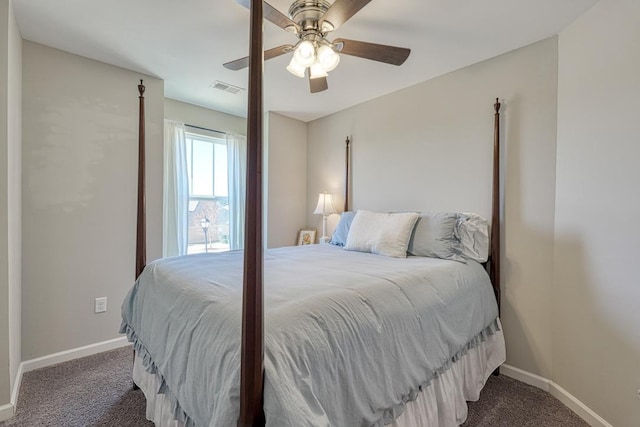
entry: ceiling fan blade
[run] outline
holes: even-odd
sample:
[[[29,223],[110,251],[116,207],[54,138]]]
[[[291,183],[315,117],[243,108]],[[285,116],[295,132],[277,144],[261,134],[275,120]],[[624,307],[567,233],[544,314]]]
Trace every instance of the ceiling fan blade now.
[[[264,51],[264,59],[265,61],[276,57],[289,52],[293,49],[293,45],[283,45]],[[226,68],[231,70],[236,71],[240,70],[249,66],[249,56],[232,61],[228,62],[222,65]]]
[[[285,15],[280,12],[268,3],[263,1],[263,17],[267,20],[284,29],[288,31],[294,32],[298,32],[300,28],[296,23],[291,20]],[[236,0],[238,4],[239,4],[249,9],[251,4],[251,0]]]
[[[328,89],[328,85],[326,77],[322,77],[316,78],[313,79],[309,77],[310,92],[315,93],[323,91]]]
[[[321,21],[330,23],[334,30],[342,25],[372,0],[335,0],[321,19]]]
[[[345,39],[337,39],[333,42],[340,53],[395,65],[402,65],[408,57],[410,53],[410,49],[372,43]]]
[[[230,70],[237,71],[248,67],[249,63],[249,58],[248,56],[246,57],[240,58],[236,60],[228,62],[222,65],[226,68]]]

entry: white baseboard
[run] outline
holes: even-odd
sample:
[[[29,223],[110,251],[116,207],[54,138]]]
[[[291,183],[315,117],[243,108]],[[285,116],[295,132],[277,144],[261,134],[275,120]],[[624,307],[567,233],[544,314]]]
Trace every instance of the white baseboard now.
[[[130,345],[125,336],[118,338],[77,348],[64,351],[25,361],[21,363],[22,370],[24,373],[45,367],[79,358]]]
[[[562,387],[550,380],[509,365],[504,363],[500,368],[500,373],[520,381],[548,392],[575,413],[592,427],[614,427]]]
[[[10,399],[10,403],[0,407],[0,421],[4,421],[10,419],[14,414],[17,402],[22,379],[24,373],[45,367],[79,358],[130,345],[125,336],[118,338],[77,348],[21,362],[18,369],[15,382]]]
[[[8,404],[0,406],[0,421],[5,421],[12,417],[15,414],[18,403],[18,393],[20,390],[20,385],[22,382],[22,362],[18,367],[18,372],[16,372],[16,378],[13,384],[13,388],[11,391],[11,396]]]
[[[8,420],[14,415],[14,410],[15,408],[13,404],[5,404],[7,405],[0,406],[0,422]]]
[[[10,400],[10,404],[14,406],[14,408],[17,407],[17,402],[19,391],[21,385],[23,373],[23,368],[24,364],[20,363],[16,376],[16,377]]]
[[[572,410],[592,427],[613,427],[613,426],[575,397],[556,383],[552,382],[550,384],[550,394],[558,399],[566,406]]]
[[[17,399],[19,390],[21,383],[23,371],[23,367],[22,362],[18,368],[13,388],[11,394],[9,403],[5,405],[0,406],[0,422],[5,421],[11,418],[15,413],[15,409],[17,406]]]
[[[0,421],[8,420],[13,416],[22,379],[23,373],[60,363],[130,345],[125,336],[114,339],[65,351],[22,362],[19,367],[11,397],[11,403],[0,407]],[[500,368],[500,372],[505,375],[548,392],[573,411],[592,427],[614,427],[559,385],[550,380],[504,363]]]
[[[543,390],[549,392],[550,386],[551,381],[543,377],[537,375],[506,364],[502,364],[500,368],[500,373],[529,385],[530,385]]]

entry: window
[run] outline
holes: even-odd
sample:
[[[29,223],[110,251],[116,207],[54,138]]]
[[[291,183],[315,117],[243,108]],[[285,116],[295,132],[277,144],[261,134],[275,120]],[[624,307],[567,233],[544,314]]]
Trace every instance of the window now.
[[[187,165],[189,186],[188,241],[187,253],[215,252],[229,250],[229,211],[228,188],[227,147],[225,139],[191,133],[185,133]]]

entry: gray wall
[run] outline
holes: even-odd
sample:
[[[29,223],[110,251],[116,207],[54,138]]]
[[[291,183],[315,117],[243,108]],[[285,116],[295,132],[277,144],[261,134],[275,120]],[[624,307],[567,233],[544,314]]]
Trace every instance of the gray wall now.
[[[21,343],[21,290],[20,286],[21,278],[21,123],[22,62],[21,39],[10,2],[6,0],[0,0],[0,7],[0,408],[8,404],[13,390],[20,361]],[[0,409],[0,420],[11,414],[12,409],[5,406],[6,410]]]
[[[637,163],[640,158],[640,3],[636,0],[602,0],[560,35],[555,242],[554,304],[553,351],[553,380],[616,427],[637,427],[640,423],[640,401],[637,394],[640,387],[640,284],[637,266],[640,258],[640,168]]]
[[[121,302],[134,281],[134,257],[135,249],[138,123],[138,82],[142,77],[146,86],[147,234],[148,262],[161,256],[162,184],[163,81],[30,42],[25,41],[23,47],[24,72],[23,109],[23,270],[22,359],[25,360],[118,337]],[[108,296],[108,313],[94,314],[94,298]]]
[[[321,228],[321,217],[312,214],[318,192],[326,190],[338,196],[344,193],[344,140],[347,135],[352,136],[353,207],[377,210],[473,211],[490,218],[493,129],[493,103],[498,96],[503,104],[503,137],[506,192],[503,225],[503,295],[502,316],[507,345],[508,363],[539,375],[551,377],[551,316],[555,172],[557,73],[557,39],[555,37],[351,108],[309,124],[307,222]],[[332,226],[338,216],[332,216]]]

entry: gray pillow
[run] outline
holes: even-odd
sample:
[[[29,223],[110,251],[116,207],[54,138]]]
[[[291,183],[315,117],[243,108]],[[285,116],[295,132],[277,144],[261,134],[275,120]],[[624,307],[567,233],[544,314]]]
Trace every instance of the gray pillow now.
[[[414,228],[413,233],[407,251],[411,255],[418,256],[431,257],[466,262],[465,258],[462,255],[462,247],[461,242],[456,233],[456,228],[459,218],[459,213],[442,212],[438,213],[422,213]]]
[[[356,212],[351,211],[347,211],[342,213],[340,220],[332,236],[330,243],[331,244],[339,246],[344,246],[346,242],[350,227]]]

